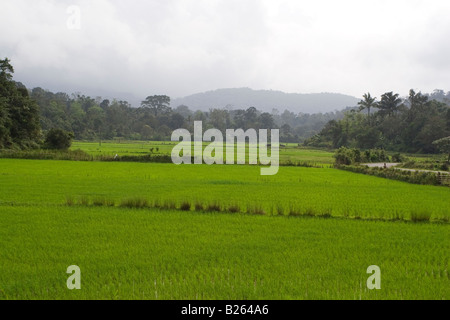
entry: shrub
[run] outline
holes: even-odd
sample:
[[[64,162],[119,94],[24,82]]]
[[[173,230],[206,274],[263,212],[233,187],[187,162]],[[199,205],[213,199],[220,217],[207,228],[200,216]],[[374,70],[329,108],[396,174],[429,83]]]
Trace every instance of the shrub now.
[[[72,140],[74,136],[72,132],[68,132],[64,130],[60,129],[54,129],[56,128],[49,130],[46,136],[44,144],[44,148],[48,149],[52,149],[65,150],[69,149],[72,143]]]
[[[393,162],[398,163],[402,163],[406,161],[407,161],[406,157],[405,157],[399,153],[395,153],[397,154],[392,155],[392,157],[391,157]]]

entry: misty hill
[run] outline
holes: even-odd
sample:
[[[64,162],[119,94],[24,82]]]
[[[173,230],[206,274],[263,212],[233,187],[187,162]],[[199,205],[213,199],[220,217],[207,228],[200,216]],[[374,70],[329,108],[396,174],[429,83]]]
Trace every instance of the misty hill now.
[[[311,113],[328,112],[356,106],[360,99],[347,95],[332,93],[304,94],[292,93],[285,93],[280,91],[264,90],[253,90],[249,88],[238,88],[234,89],[220,89],[192,95],[183,98],[173,99],[170,105],[174,108],[180,105],[185,105],[194,110],[200,110],[207,111],[211,108],[219,108],[230,107],[233,109],[245,109],[252,106],[264,112],[270,112],[275,108],[281,111],[286,109],[292,112],[297,113],[301,112],[306,113]]]

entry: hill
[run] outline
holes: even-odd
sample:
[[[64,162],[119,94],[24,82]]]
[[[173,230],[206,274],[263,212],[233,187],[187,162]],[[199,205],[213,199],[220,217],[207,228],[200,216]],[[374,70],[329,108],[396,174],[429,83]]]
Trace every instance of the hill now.
[[[355,106],[360,99],[350,96],[341,94],[333,93],[301,94],[297,93],[285,93],[280,91],[266,90],[253,90],[249,88],[237,88],[233,89],[220,89],[191,95],[183,98],[173,99],[171,104],[172,108],[181,105],[186,105],[192,109],[206,111],[212,108],[219,108],[230,107],[234,109],[253,107],[265,112],[270,112],[275,108],[281,111],[287,110],[297,113],[301,112],[306,113],[310,113],[329,112]]]

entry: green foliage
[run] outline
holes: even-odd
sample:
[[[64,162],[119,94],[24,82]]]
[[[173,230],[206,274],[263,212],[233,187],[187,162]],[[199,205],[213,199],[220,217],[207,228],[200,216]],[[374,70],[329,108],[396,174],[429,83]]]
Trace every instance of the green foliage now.
[[[443,153],[448,154],[448,160],[447,160],[450,164],[450,136],[445,138],[444,138],[434,141],[433,144]]]
[[[69,149],[71,146],[73,137],[73,133],[65,131],[65,130],[54,128],[49,131],[46,135],[45,141],[44,143],[44,147],[48,149],[65,150]]]
[[[408,160],[407,159],[407,158],[401,154],[399,153],[395,153],[397,154],[392,155],[391,160],[392,162],[397,163],[402,163]]]
[[[336,149],[343,146],[349,148],[373,149],[378,148],[393,151],[415,153],[438,153],[438,146],[432,142],[450,135],[450,107],[441,101],[431,100],[426,96],[411,90],[408,99],[404,100],[392,92],[382,95],[381,101],[377,103],[375,98],[366,93],[360,103],[360,111],[378,108],[377,112],[365,115],[354,111],[347,112],[342,120],[328,122],[319,134],[305,141],[305,146],[331,147]]]
[[[212,108],[209,112],[193,111],[186,106],[179,106],[174,109],[170,107],[170,98],[166,96],[150,96],[142,102],[140,108],[134,108],[126,101],[94,99],[80,94],[69,95],[65,93],[53,93],[38,87],[31,90],[31,97],[36,100],[40,109],[40,122],[42,129],[46,131],[56,127],[73,132],[76,139],[83,140],[109,140],[119,137],[134,140],[142,139],[155,141],[170,140],[172,131],[181,128],[192,130],[194,121],[203,121],[205,128],[232,129],[247,128],[262,129],[280,129],[280,141],[298,143],[318,133],[329,120],[343,118],[345,112],[339,111],[322,114],[296,114],[287,110],[280,114],[276,109],[273,113],[261,112],[253,107],[247,109],[235,110]]]
[[[144,108],[151,110],[154,114],[156,116],[158,116],[158,114],[162,114],[170,112],[170,97],[163,95],[153,95],[155,96],[150,96],[145,99],[147,100],[142,101],[141,106]]]
[[[39,111],[38,107],[35,101],[30,98],[27,89],[21,83],[17,83],[12,80],[14,71],[9,59],[0,60],[0,149],[5,148],[11,149],[18,148],[22,149],[37,148],[40,138]]]
[[[390,161],[389,157],[384,150],[377,149],[362,151],[356,148],[351,149],[344,147],[340,147],[336,152],[334,156],[336,165],[348,165],[362,163],[367,163],[388,162]]]

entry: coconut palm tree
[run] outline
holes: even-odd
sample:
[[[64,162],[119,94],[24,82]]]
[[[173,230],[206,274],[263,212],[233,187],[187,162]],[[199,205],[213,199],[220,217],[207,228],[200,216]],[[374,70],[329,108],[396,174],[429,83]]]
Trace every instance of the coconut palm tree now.
[[[399,94],[394,94],[393,92],[389,92],[382,95],[380,103],[378,104],[378,108],[381,109],[380,112],[383,116],[387,115],[390,117],[395,114],[395,112],[399,110],[402,100],[403,99],[399,98]]]
[[[377,98],[376,97],[372,97],[370,93],[366,93],[368,94],[364,94],[363,97],[364,99],[359,102],[358,104],[360,107],[360,111],[367,109],[368,111],[368,119],[369,127],[371,123],[370,120],[370,113],[371,109],[376,108],[378,108],[378,104],[376,101]]]

